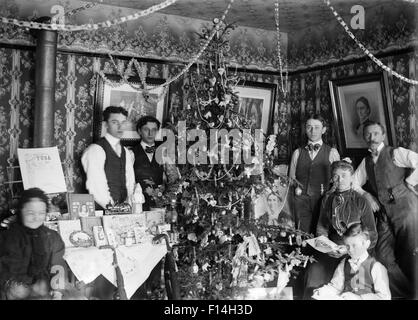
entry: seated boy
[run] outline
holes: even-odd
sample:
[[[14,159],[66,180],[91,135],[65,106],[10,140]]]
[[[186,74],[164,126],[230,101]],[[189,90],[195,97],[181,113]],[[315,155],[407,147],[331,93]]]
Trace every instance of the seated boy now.
[[[336,299],[347,300],[390,300],[391,296],[389,288],[389,282],[386,268],[367,253],[370,245],[370,240],[368,231],[364,230],[360,223],[351,225],[344,235],[343,240],[347,248],[350,258],[346,258],[341,261],[335,271],[332,279],[329,284],[314,290],[313,299],[323,299],[332,300]]]

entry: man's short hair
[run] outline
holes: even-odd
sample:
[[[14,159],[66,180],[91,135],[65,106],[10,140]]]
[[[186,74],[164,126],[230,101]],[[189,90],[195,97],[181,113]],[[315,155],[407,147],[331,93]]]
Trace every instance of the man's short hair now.
[[[365,131],[367,127],[374,125],[376,125],[380,127],[382,131],[383,134],[386,134],[386,130],[384,126],[384,124],[383,126],[380,122],[372,121],[366,121],[363,128],[363,137],[365,132]]]
[[[145,125],[149,122],[158,124],[157,125],[158,130],[159,129],[161,125],[160,121],[156,118],[152,116],[149,115],[141,117],[137,122],[136,129],[138,131]]]
[[[354,237],[360,235],[364,236],[366,240],[370,240],[370,235],[367,229],[363,227],[362,223],[358,222],[351,225],[350,226],[343,235],[344,240],[345,239],[350,237]]]
[[[103,112],[103,119],[106,123],[110,116],[110,114],[122,114],[127,117],[128,117],[128,112],[122,107],[112,106],[108,106]]]
[[[306,119],[305,124],[311,119],[320,121],[322,123],[323,127],[326,127],[326,123],[324,118],[319,114],[312,114]]]

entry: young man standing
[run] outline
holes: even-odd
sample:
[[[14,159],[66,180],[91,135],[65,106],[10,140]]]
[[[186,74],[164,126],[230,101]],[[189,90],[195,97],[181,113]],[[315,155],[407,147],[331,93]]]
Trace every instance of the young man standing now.
[[[385,145],[385,129],[379,122],[369,122],[364,128],[364,138],[369,148],[370,154],[363,159],[353,176],[354,186],[369,202],[374,212],[379,212],[378,219],[378,229],[379,239],[376,249],[377,258],[388,268],[391,290],[396,289],[403,292],[403,297],[412,298],[415,285],[413,280],[416,276],[416,260],[418,224],[418,194],[414,187],[418,184],[418,154],[410,150],[401,147],[395,148]],[[361,187],[368,181],[371,187],[370,193],[365,192]],[[405,291],[405,285],[409,286],[409,290]]]
[[[91,195],[92,193],[96,202],[103,208],[110,204],[122,203],[129,200],[133,193],[135,183],[134,179],[133,162],[132,155],[127,148],[123,147],[120,142],[124,132],[127,116],[127,112],[123,107],[108,106],[103,113],[103,118],[106,129],[106,134],[95,143],[91,144],[84,152],[81,159],[82,164],[87,176],[86,187]]]
[[[296,215],[296,227],[305,232],[311,233],[315,233],[319,215],[320,201],[323,194],[328,190],[331,178],[330,169],[330,164],[341,159],[337,150],[323,143],[322,136],[326,131],[325,122],[323,118],[319,115],[312,115],[306,122],[306,134],[309,142],[303,147],[296,149],[292,156],[289,172],[289,176],[296,179],[302,184],[301,188],[296,188],[295,192],[294,211]]]
[[[146,211],[156,204],[152,198],[146,191],[148,187],[155,188],[163,185],[164,171],[163,163],[158,163],[155,156],[156,147],[157,147],[155,140],[157,134],[160,128],[160,124],[159,120],[152,116],[142,116],[137,123],[137,131],[141,138],[141,141],[133,149],[133,151],[135,158],[134,166],[135,178],[136,183],[140,183],[145,197],[145,202],[142,209]]]

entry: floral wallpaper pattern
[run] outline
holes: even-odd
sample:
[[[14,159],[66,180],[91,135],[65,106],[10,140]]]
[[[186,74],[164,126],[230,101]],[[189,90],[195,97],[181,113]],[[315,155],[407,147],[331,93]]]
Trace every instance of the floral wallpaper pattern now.
[[[115,52],[122,56],[139,56],[159,58],[159,62],[144,62],[149,77],[167,79],[179,73],[184,64],[178,62],[193,56],[198,44],[187,28],[198,28],[188,20],[184,20],[186,30],[181,29],[172,18],[160,15],[146,25],[136,28],[134,36],[124,33],[125,26],[119,26],[107,33],[99,32],[92,34],[60,34],[57,59],[54,126],[54,138],[64,165],[68,191],[84,192],[84,178],[80,160],[81,154],[93,140],[93,114],[95,74],[101,69],[106,73],[115,73],[110,60],[102,53]],[[274,121],[278,123],[279,158],[284,162],[288,162],[292,151],[304,142],[303,120],[309,113],[321,112],[329,126],[325,139],[330,145],[336,145],[335,133],[328,80],[380,71],[374,63],[368,60],[361,62],[343,61],[355,57],[364,57],[349,40],[342,29],[337,31],[319,30],[302,32],[289,37],[289,62],[294,71],[289,78],[290,91],[286,100],[277,92],[274,114]],[[20,180],[18,170],[8,168],[17,165],[17,147],[32,147],[34,92],[34,71],[35,63],[34,50],[0,45],[0,213],[9,207],[10,197],[7,181]],[[365,42],[381,52],[393,50],[381,60],[402,75],[414,78],[418,71],[418,54],[407,50],[412,36],[409,16],[399,16],[399,20],[394,29],[378,20],[371,28],[361,35]],[[257,35],[239,28],[231,38],[232,66],[246,65],[248,71],[240,72],[241,78],[249,81],[278,83],[278,73],[268,73],[254,70],[271,70],[276,65],[273,42],[268,31]],[[417,135],[418,127],[416,99],[417,95],[415,87],[389,76],[390,96],[392,103],[397,144],[418,151]],[[186,76],[169,85],[169,114],[175,121],[179,110],[194,102],[190,92],[190,79]],[[26,31],[0,24],[0,43],[33,45],[33,41]],[[13,5],[13,0],[8,0],[6,8],[0,7],[5,12],[11,14],[17,10]],[[115,60],[119,64],[127,63],[127,58]],[[147,29],[150,24],[155,26],[152,30]],[[395,49],[404,49],[400,54]],[[63,49],[71,50],[68,54]]]

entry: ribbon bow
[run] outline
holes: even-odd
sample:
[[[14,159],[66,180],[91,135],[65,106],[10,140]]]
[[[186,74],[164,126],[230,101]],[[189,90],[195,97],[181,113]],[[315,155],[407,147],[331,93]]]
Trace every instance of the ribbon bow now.
[[[149,147],[150,146],[146,146],[145,151],[147,153],[154,153],[155,151],[155,146]]]
[[[310,151],[315,151],[319,150],[321,146],[319,145],[321,144],[309,144],[305,147]]]

